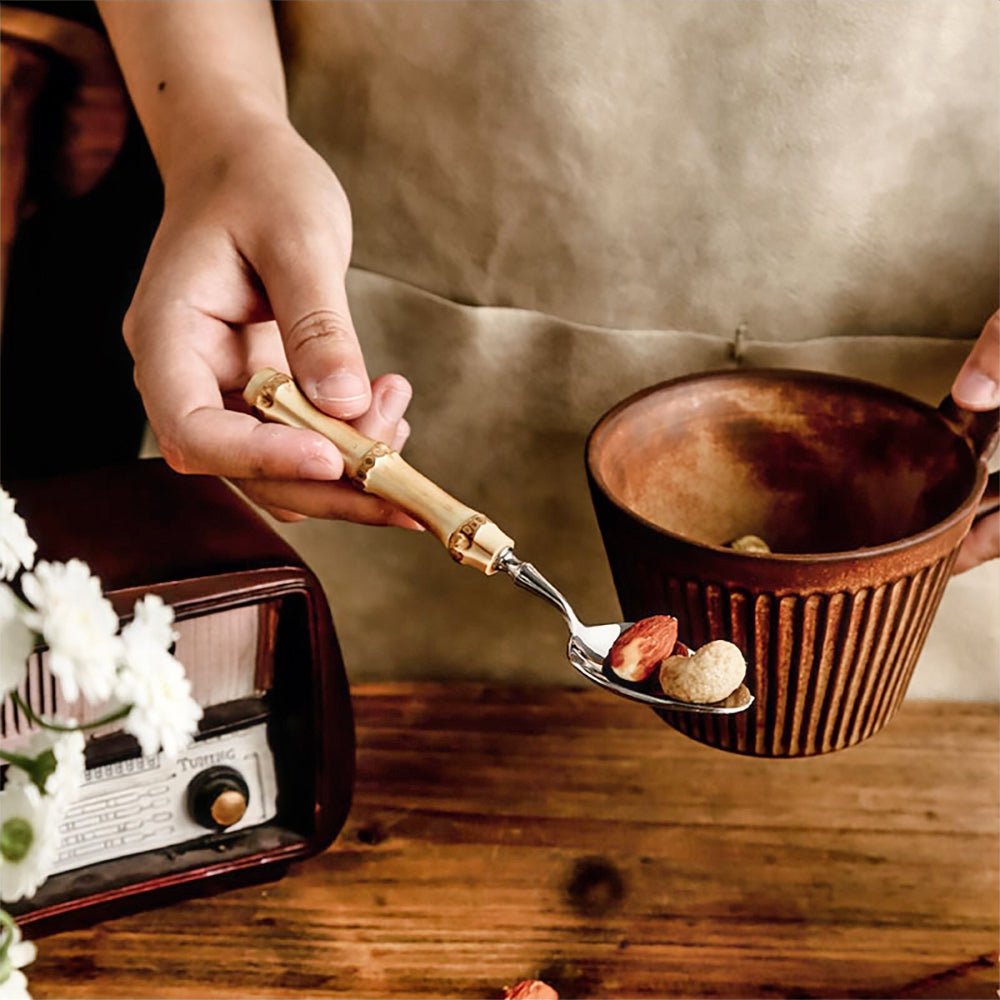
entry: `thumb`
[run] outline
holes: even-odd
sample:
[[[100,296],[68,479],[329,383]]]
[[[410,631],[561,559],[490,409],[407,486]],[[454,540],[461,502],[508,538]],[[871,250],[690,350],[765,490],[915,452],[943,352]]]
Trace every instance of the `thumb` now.
[[[257,269],[265,289],[281,334],[290,371],[303,391],[318,408],[335,417],[352,419],[366,412],[371,404],[371,386],[362,352],[349,311],[341,256],[332,248],[326,252],[313,246],[307,253],[264,255]]]
[[[954,382],[951,393],[959,405],[971,410],[988,410],[1000,405],[1000,311],[988,320]]]

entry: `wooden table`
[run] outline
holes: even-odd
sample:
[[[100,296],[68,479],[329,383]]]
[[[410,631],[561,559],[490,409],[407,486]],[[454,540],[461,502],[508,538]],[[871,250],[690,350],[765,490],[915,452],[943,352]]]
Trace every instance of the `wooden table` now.
[[[998,908],[998,711],[993,705],[909,702],[883,732],[862,746],[825,757],[784,762],[742,758],[707,749],[668,729],[646,710],[593,691],[397,684],[356,688],[360,772],[353,812],[339,840],[325,854],[300,864],[281,882],[233,891],[43,939],[29,981],[35,997],[498,997],[504,984],[539,975],[567,997],[996,997]]]

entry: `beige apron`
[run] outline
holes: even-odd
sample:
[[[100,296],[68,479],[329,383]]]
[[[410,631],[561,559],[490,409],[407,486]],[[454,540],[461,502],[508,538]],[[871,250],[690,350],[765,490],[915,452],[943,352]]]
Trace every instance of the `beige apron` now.
[[[408,459],[456,495],[487,513],[517,540],[517,551],[563,588],[585,621],[608,621],[618,610],[587,492],[582,457],[585,434],[603,411],[622,397],[656,381],[711,368],[770,365],[812,368],[866,377],[936,403],[942,398],[984,320],[997,307],[998,9],[993,0],[692,2],[685,0],[503,0],[495,2],[286,2],[277,4],[294,122],[337,171],[353,204],[356,249],[349,284],[352,312],[372,372],[401,371],[415,384]],[[559,616],[502,578],[487,579],[455,565],[425,536],[321,521],[281,529],[324,580],[352,679],[467,677],[571,683]],[[1000,570],[995,562],[952,583],[910,693],[996,698]]]

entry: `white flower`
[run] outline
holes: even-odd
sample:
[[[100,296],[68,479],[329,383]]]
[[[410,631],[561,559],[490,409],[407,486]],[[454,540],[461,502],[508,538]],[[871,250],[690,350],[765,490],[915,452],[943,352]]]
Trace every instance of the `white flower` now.
[[[31,999],[27,989],[27,979],[20,969],[34,961],[36,957],[36,946],[31,942],[23,941],[21,929],[11,921],[9,925],[10,940],[6,954],[6,959],[9,965],[7,978],[0,980],[0,1000],[20,1000],[24,998]]]
[[[31,995],[27,989],[27,978],[19,969],[13,969],[5,980],[0,983],[0,1000],[32,1000]]]
[[[48,647],[48,667],[59,680],[63,695],[68,702],[74,702],[81,692],[89,702],[105,701],[111,695],[121,644],[117,636],[118,619],[110,603],[103,596],[99,579],[92,575],[86,563],[75,559],[65,563],[40,562],[34,572],[26,574],[22,580],[23,595],[37,610],[26,615],[26,623],[42,636]]]
[[[27,977],[19,970],[14,968],[9,974],[7,978],[0,983],[0,1000],[32,1000],[31,995],[27,989]]]
[[[168,649],[176,640],[178,635],[172,627],[174,619],[173,608],[165,604],[159,596],[154,594],[147,594],[134,604],[134,619],[122,631],[123,638],[129,637],[128,641],[137,642],[149,642],[163,649]]]
[[[59,826],[64,816],[64,810],[58,802],[42,795],[34,784],[8,783],[0,793],[0,899],[11,901],[33,896],[36,890],[47,878],[56,861],[60,842]]]
[[[30,740],[18,753],[34,759],[50,750],[55,759],[55,770],[49,774],[45,783],[44,794],[46,798],[58,803],[62,810],[67,809],[76,798],[82,786],[85,772],[85,759],[84,755],[85,739],[82,732],[76,731],[67,733],[39,730],[33,734]],[[30,774],[13,764],[8,771],[8,783],[23,784],[31,781]],[[75,720],[61,720],[61,724],[70,726],[75,724]]]
[[[34,635],[24,620],[25,613],[29,610],[16,596],[7,584],[0,584],[0,698],[21,685],[25,678],[28,658],[34,646]]]
[[[36,549],[36,543],[30,538],[24,521],[15,511],[15,502],[6,491],[0,488],[0,577],[5,580],[12,579],[22,567],[29,569],[33,566]]]
[[[154,602],[141,615],[137,604],[135,620],[122,630],[123,659],[115,687],[115,697],[119,702],[133,706],[122,727],[139,740],[143,753],[148,755],[162,749],[168,757],[174,757],[188,746],[202,715],[202,709],[191,696],[191,686],[179,661],[164,648],[164,640],[172,641],[173,634],[163,616],[163,608]]]

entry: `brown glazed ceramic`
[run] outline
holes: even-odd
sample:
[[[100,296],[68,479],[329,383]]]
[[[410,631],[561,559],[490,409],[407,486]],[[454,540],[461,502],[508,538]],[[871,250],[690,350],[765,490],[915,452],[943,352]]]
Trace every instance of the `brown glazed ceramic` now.
[[[698,741],[726,750],[767,757],[807,756],[847,747],[873,735],[891,718],[902,699],[962,541],[973,520],[988,476],[984,459],[996,442],[998,413],[973,414],[959,410],[949,398],[936,410],[895,391],[857,380],[806,372],[760,370],[693,375],[652,387],[624,401],[601,418],[587,441],[586,461],[593,502],[626,621],[666,612],[679,618],[681,639],[695,647],[720,637],[738,644],[748,660],[747,682],[757,699],[747,712],[726,717],[659,711],[668,724]],[[747,533],[764,537],[775,554],[740,553],[725,544]]]

